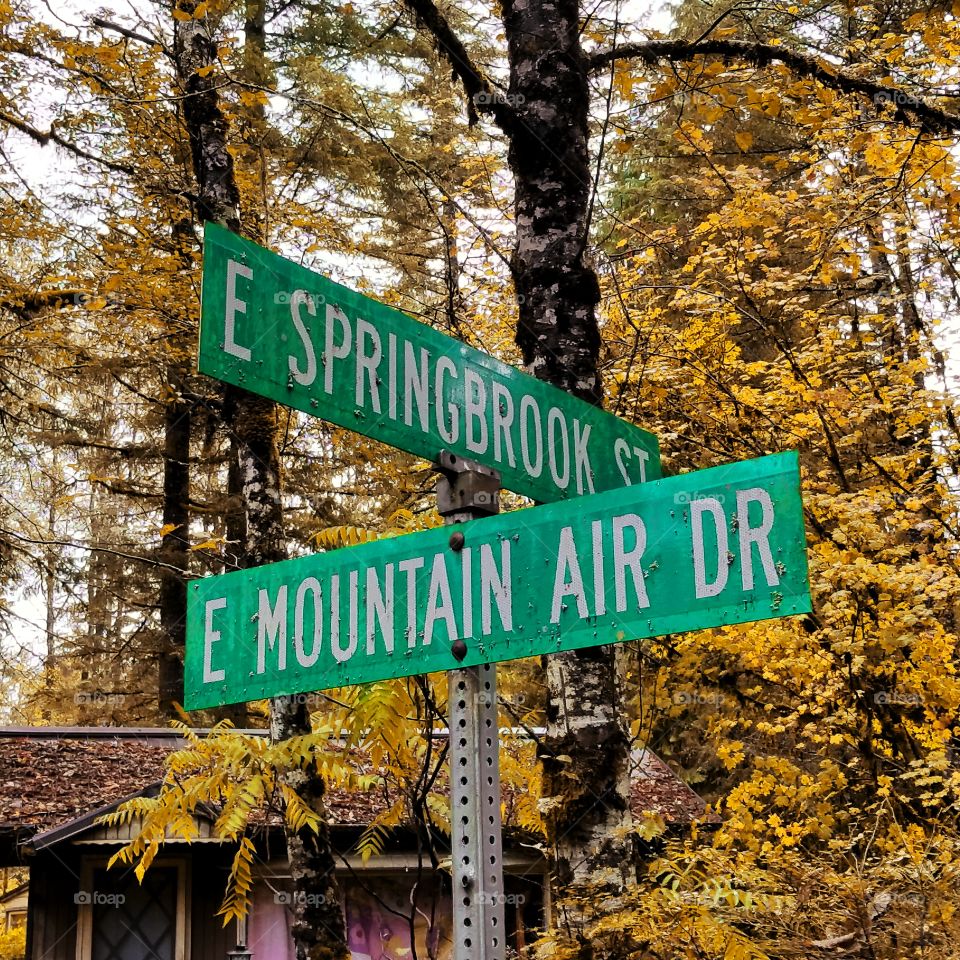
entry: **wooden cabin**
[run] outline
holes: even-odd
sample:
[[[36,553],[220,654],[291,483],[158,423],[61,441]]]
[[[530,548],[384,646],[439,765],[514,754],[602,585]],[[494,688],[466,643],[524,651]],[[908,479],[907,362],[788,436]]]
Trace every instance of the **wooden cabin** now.
[[[289,924],[292,894],[281,822],[266,821],[255,833],[258,857],[251,909],[245,922],[225,925],[218,915],[233,850],[210,834],[209,824],[199,823],[200,836],[191,843],[169,842],[139,885],[129,869],[105,869],[110,856],[130,837],[124,830],[95,824],[98,817],[130,797],[159,788],[165,755],[184,744],[169,729],[94,728],[0,728],[0,866],[29,868],[26,958],[39,960],[294,960]],[[330,791],[326,799],[352,955],[357,960],[409,960],[413,944],[419,958],[447,959],[451,953],[451,909],[448,874],[432,870],[411,829],[398,829],[383,853],[364,862],[354,851],[365,826],[393,800],[385,787],[367,793]],[[509,944],[516,950],[530,944],[544,924],[549,907],[544,880],[545,863],[534,841],[512,829],[509,797],[504,822],[505,905]],[[656,810],[668,824],[682,827],[704,816],[704,803],[649,751],[638,756],[633,785],[634,810]]]

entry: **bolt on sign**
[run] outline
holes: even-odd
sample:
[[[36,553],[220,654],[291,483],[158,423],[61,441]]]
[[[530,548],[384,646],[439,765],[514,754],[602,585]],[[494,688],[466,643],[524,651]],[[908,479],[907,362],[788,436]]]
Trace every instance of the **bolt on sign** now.
[[[194,581],[189,585],[186,707],[193,709],[494,662],[633,639],[805,613],[811,611],[797,452],[787,452],[493,517],[444,528],[397,537]]]
[[[443,450],[480,461],[501,473],[503,486],[544,503],[631,485],[661,476],[657,437],[433,329],[388,306],[353,291],[209,222],[205,227],[199,371],[431,461]]]

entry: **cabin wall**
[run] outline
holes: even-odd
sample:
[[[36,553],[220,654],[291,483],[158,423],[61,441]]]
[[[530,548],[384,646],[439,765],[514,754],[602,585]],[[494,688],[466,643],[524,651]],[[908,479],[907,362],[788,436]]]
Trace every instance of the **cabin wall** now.
[[[55,854],[40,853],[30,860],[27,949],[26,956],[34,960],[76,960],[77,905],[75,899],[80,891],[80,858],[76,851],[64,847]]]
[[[225,929],[221,918],[216,916],[221,906],[226,888],[230,861],[214,844],[196,846],[193,850],[190,907],[190,924],[191,960],[218,960],[227,956],[227,952],[236,946],[236,925],[230,922]]]

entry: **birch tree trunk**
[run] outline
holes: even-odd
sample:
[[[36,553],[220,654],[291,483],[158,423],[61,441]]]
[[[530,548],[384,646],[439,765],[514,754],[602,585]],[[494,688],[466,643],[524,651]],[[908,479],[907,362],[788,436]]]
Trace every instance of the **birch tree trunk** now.
[[[565,0],[550,4],[504,0],[502,11],[509,53],[510,101],[516,114],[509,128],[509,163],[515,178],[516,245],[511,266],[519,303],[518,341],[528,372],[595,405],[603,401],[598,365],[600,341],[595,309],[600,297],[598,278],[586,257],[591,182],[588,146],[588,88],[586,64],[580,44],[578,2]],[[579,946],[580,956],[609,955],[610,943],[594,943],[587,925],[614,906],[632,872],[629,797],[629,744],[619,704],[615,647],[609,646],[554,654],[543,658],[548,693],[547,730],[540,749],[544,793],[542,805],[548,827],[560,925]]]
[[[481,111],[493,117],[508,138],[508,161],[515,179],[515,248],[510,265],[519,302],[518,342],[528,372],[597,406],[603,401],[598,366],[600,339],[595,309],[600,297],[598,278],[586,255],[591,184],[588,142],[588,63],[580,44],[578,0],[501,0],[501,10],[508,50],[510,84],[505,99],[477,67],[435,0],[404,0],[423,28],[428,29],[466,91],[471,120]],[[540,753],[543,770],[543,809],[549,835],[555,898],[560,924],[583,957],[616,955],[609,939],[596,942],[589,930],[590,921],[612,911],[633,872],[629,801],[629,743],[618,702],[617,657],[613,647],[600,647],[544,657],[548,693],[547,728]]]
[[[191,18],[178,23],[175,51],[178,78],[184,91],[183,110],[198,187],[200,220],[217,222],[240,233],[240,198],[226,137],[227,123],[219,105],[214,79],[203,74],[218,63],[216,45],[208,34],[205,17],[193,18],[198,0],[178,0],[178,8]],[[276,439],[278,427],[277,406],[270,401],[236,388],[227,388],[224,413],[238,454],[234,478],[239,485],[246,521],[241,566],[255,566],[286,558],[281,496],[282,480]],[[292,931],[297,960],[345,960],[349,957],[340,895],[334,872],[335,865],[327,829],[294,831],[287,827],[286,838],[293,886]],[[271,700],[271,737],[283,739],[312,733],[309,714],[302,698],[281,697]],[[323,814],[324,781],[313,766],[286,772],[284,780],[309,808]],[[249,22],[255,0],[248,0],[246,11]],[[262,32],[253,39],[263,42]]]

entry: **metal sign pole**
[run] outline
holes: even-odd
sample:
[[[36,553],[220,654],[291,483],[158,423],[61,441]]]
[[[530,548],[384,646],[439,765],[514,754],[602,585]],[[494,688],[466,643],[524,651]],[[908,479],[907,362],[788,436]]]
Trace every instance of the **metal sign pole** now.
[[[501,800],[499,770],[499,738],[495,663],[448,671],[448,705],[452,859],[453,869],[454,960],[505,960],[506,948],[502,847]],[[449,525],[499,512],[500,473],[444,450],[435,466],[441,474],[437,487],[438,509]],[[457,530],[450,537],[450,548],[458,553],[471,546]],[[468,639],[455,642],[453,654],[460,661],[466,655]]]

